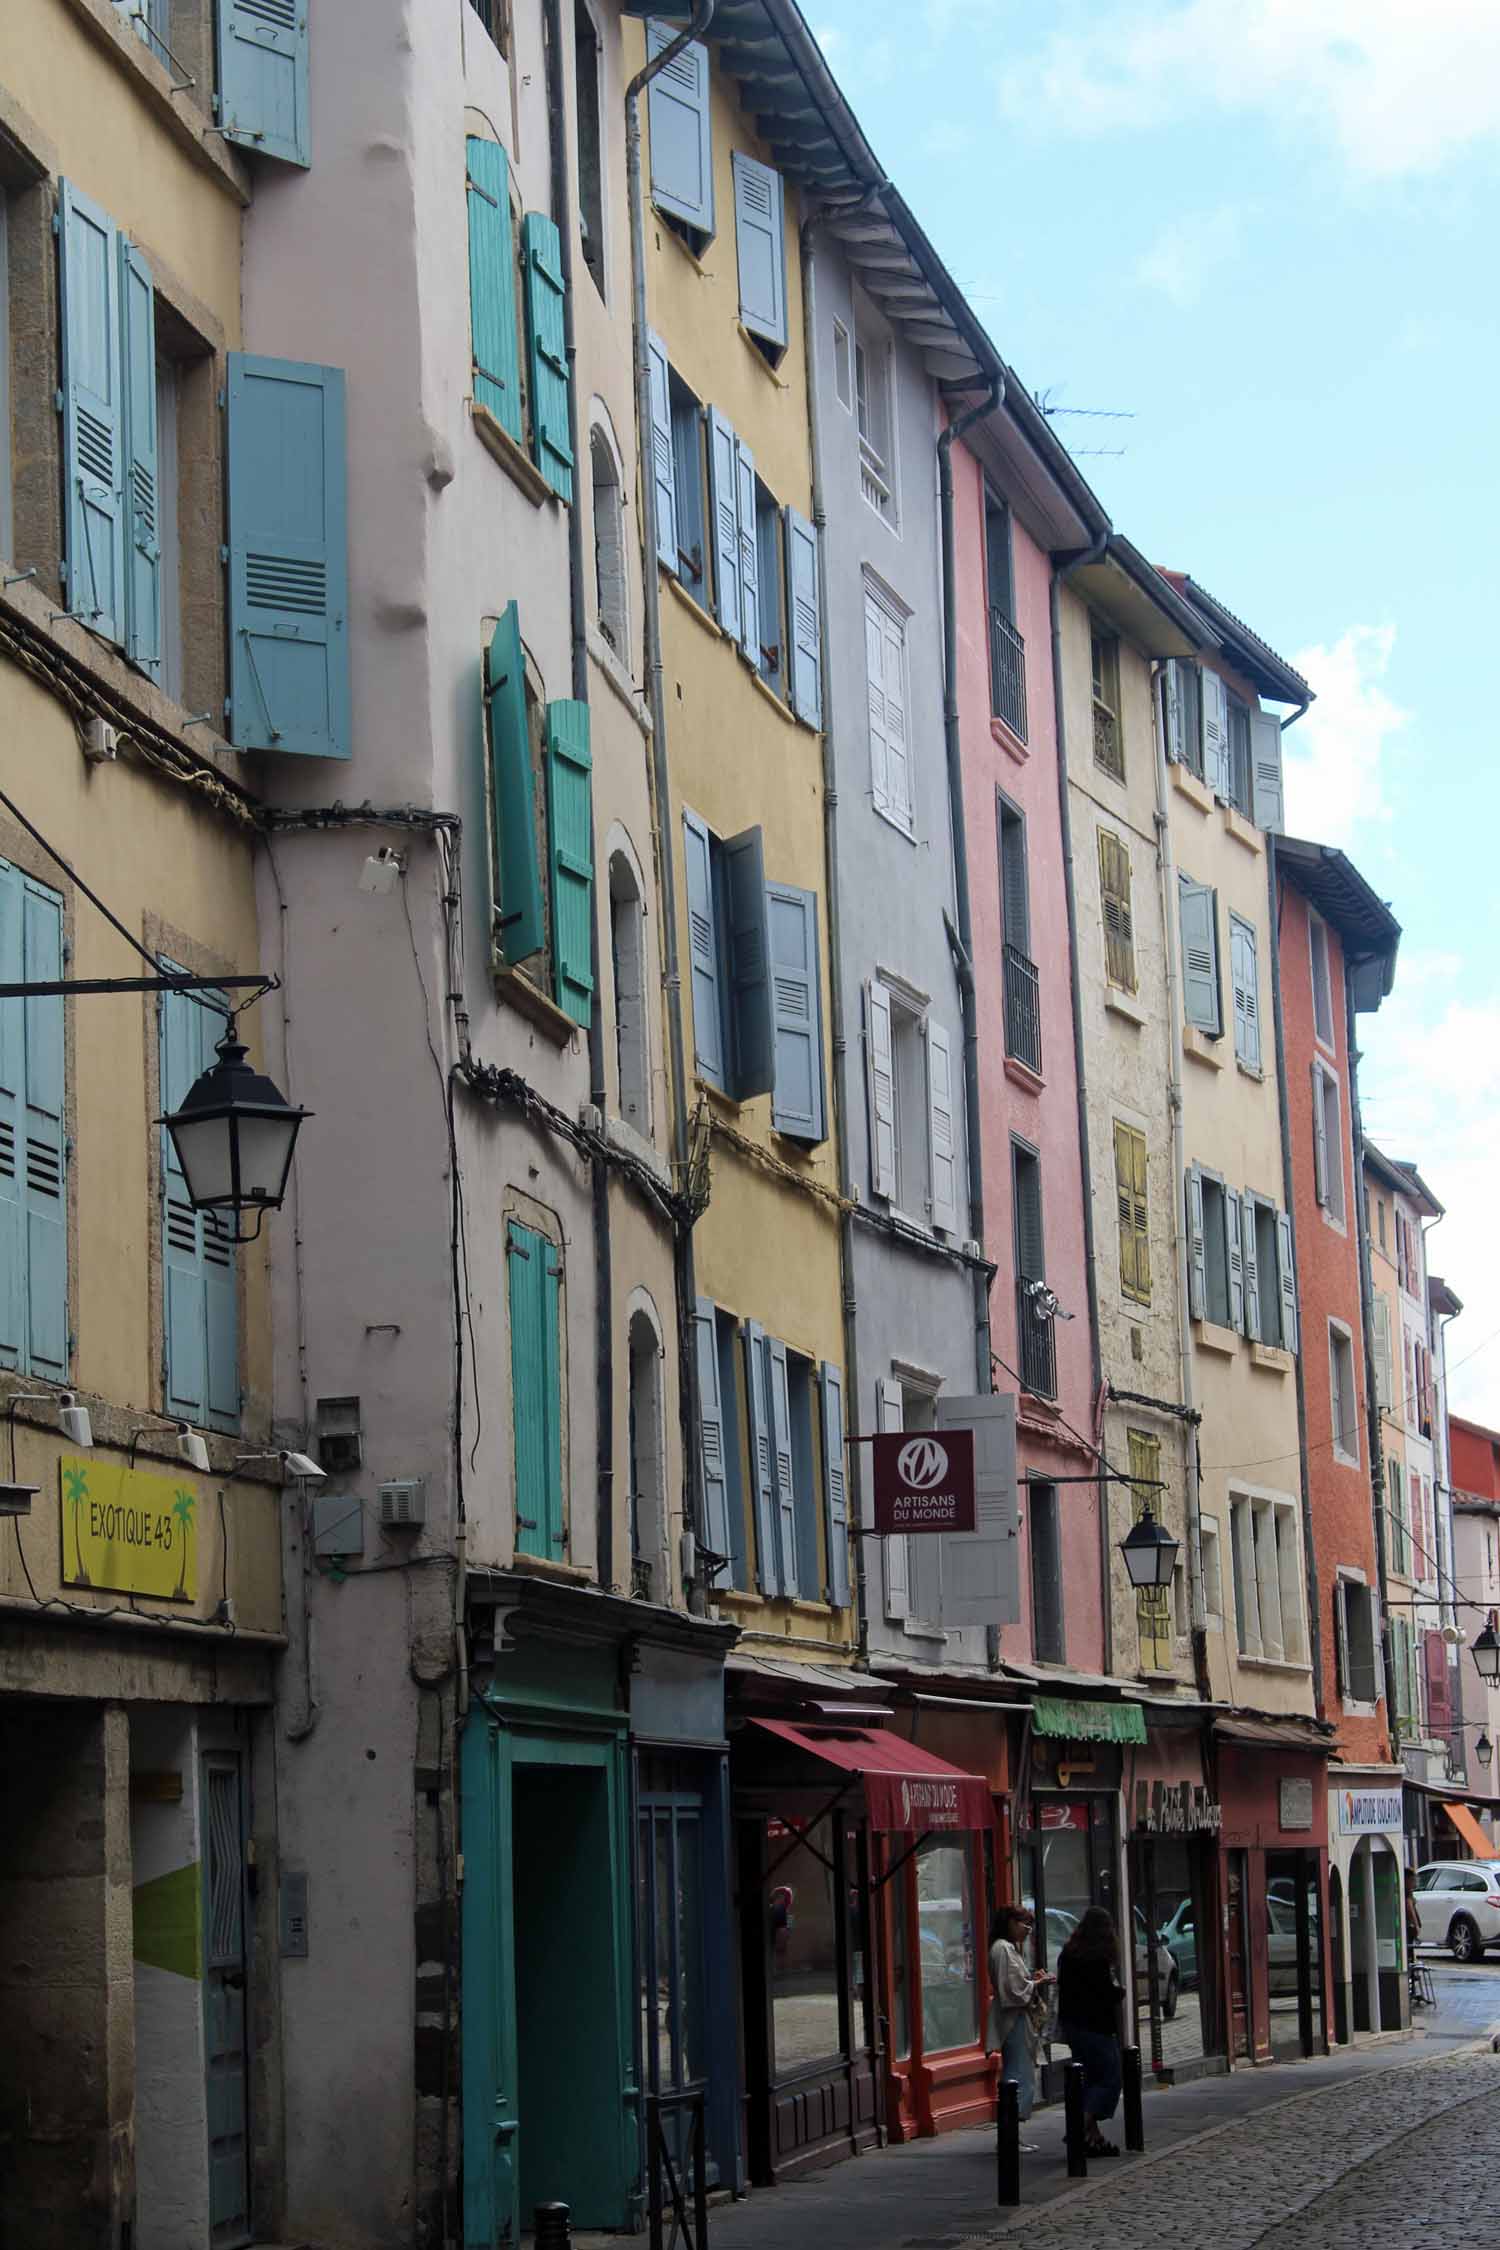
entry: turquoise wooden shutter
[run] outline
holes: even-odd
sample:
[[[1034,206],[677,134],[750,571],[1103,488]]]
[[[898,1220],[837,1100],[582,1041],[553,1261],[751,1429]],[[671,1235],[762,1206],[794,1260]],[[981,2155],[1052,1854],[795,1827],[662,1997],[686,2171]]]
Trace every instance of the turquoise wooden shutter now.
[[[237,1342],[237,1280],[233,1247],[215,1216],[193,1210],[169,1134],[161,1131],[166,1412],[221,1431],[237,1429],[240,1409]],[[212,1064],[227,1021],[223,1003],[212,996],[167,992],[160,996],[160,1094],[164,1116],[179,1108],[193,1082]]]
[[[727,1042],[731,1058],[729,1092],[742,1099],[772,1091],[775,1081],[775,1042],[770,985],[768,906],[761,831],[757,826],[726,840],[722,848],[725,874],[730,1020]]]
[[[1249,716],[1253,790],[1253,816],[1257,825],[1267,832],[1280,833],[1284,825],[1284,800],[1281,722],[1272,714],[1254,709]]]
[[[150,270],[138,249],[123,236],[119,239],[122,348],[125,651],[132,662],[159,680],[162,642],[160,510],[175,505],[175,495],[162,496],[159,485],[154,290]]]
[[[59,193],[64,544],[68,610],[104,638],[119,642],[124,632],[123,384],[121,363],[118,231],[106,213],[64,178]]]
[[[708,829],[696,815],[685,810],[683,816],[695,1059],[700,1074],[722,1090],[726,1088],[726,1059],[712,849]]]
[[[25,1001],[13,999],[0,1002],[0,1366],[24,1372],[27,1346],[28,1248],[24,1182],[25,1117]],[[23,877],[7,863],[0,861],[0,982],[24,981]]]
[[[708,50],[701,42],[690,42],[650,83],[648,94],[651,194],[658,209],[709,235],[714,231],[714,197],[709,93],[710,75]],[[650,20],[647,27],[647,58],[654,58],[678,37],[681,27]]]
[[[798,1564],[796,1495],[792,1451],[787,1350],[783,1341],[769,1337],[765,1345],[774,1479],[776,1532],[780,1555],[781,1590],[788,1595],[817,1600],[821,1590],[817,1585],[803,1586]]]
[[[554,1560],[564,1559],[566,1540],[561,1437],[561,1299],[562,1251],[548,1239],[541,1236],[541,1314],[546,1432],[545,1479],[547,1550]]]
[[[231,352],[228,379],[228,499],[231,740],[238,747],[343,760],[351,755],[344,373],[340,369]]]
[[[816,899],[814,892],[772,883],[766,887],[774,1057],[773,1128],[810,1145],[826,1137]]]
[[[1221,1029],[1215,890],[1179,875],[1179,891],[1185,1014],[1187,1022],[1217,1036]]]
[[[522,219],[522,241],[533,444],[535,458],[548,484],[563,500],[571,502],[573,495],[573,455],[570,431],[570,376],[566,354],[560,238],[555,223],[543,213],[531,212]]]
[[[1288,1214],[1278,1213],[1277,1218],[1277,1258],[1278,1278],[1281,1300],[1282,1328],[1281,1342],[1285,1349],[1296,1355],[1299,1346],[1298,1306],[1292,1221]]]
[[[55,1381],[66,1381],[68,1370],[66,1157],[64,1129],[64,1000],[56,995],[25,1000],[25,1188],[27,1239],[28,1371]],[[27,981],[52,981],[63,975],[62,901],[58,895],[27,879],[22,902],[24,977]]]
[[[785,1591],[777,1523],[777,1503],[771,1415],[768,1338],[757,1322],[746,1321],[743,1329],[746,1359],[746,1393],[750,1432],[750,1456],[760,1591],[770,1597]]]
[[[780,172],[737,150],[733,158],[740,321],[749,332],[782,349],[787,343],[786,273],[783,182]]]
[[[494,876],[497,884],[496,923],[503,960],[512,965],[536,954],[546,943],[538,849],[532,753],[528,723],[518,605],[512,601],[497,624],[488,651],[485,690],[488,714]]]
[[[655,550],[658,562],[674,572],[678,569],[676,527],[675,456],[671,418],[669,365],[662,339],[653,332],[648,332],[649,389],[651,420],[652,480]]]
[[[518,1552],[556,1559],[564,1545],[560,1435],[560,1253],[544,1235],[512,1219],[507,1226],[508,1297],[511,1327],[512,1411],[514,1433],[516,1541]]]
[[[735,440],[736,519],[739,559],[739,609],[741,645],[746,656],[758,671],[761,659],[758,574],[759,552],[757,530],[756,484],[753,456],[743,441]]]
[[[825,1538],[828,1566],[827,1599],[836,1610],[850,1607],[849,1526],[841,1369],[826,1361],[820,1367],[820,1389],[823,1457]]]
[[[519,445],[524,437],[507,154],[496,141],[470,136],[466,142],[472,374],[473,396]]]
[[[516,2218],[518,2141],[517,2026],[513,1893],[515,1858],[513,1841],[512,1732],[499,1724],[477,1694],[459,1733],[463,1875],[460,1887],[461,1985],[462,2208],[463,2243],[489,2246],[511,2239]]]
[[[591,1017],[594,984],[592,961],[593,909],[593,872],[589,706],[581,701],[560,698],[547,705],[547,787],[554,985],[555,1001],[574,1022],[587,1027]]]
[[[722,628],[734,640],[742,638],[741,593],[741,558],[736,433],[716,407],[709,410],[709,478],[712,530],[710,542],[714,558],[715,615]]]
[[[255,149],[258,153],[306,168],[310,163],[308,8],[312,0],[217,0],[217,117],[226,138]]]
[[[735,1546],[729,1518],[728,1481],[723,1410],[720,1384],[715,1309],[711,1300],[697,1299],[694,1319],[701,1455],[704,1481],[704,1538],[711,1552],[727,1565],[733,1561]]]
[[[813,727],[821,727],[821,655],[819,614],[818,551],[814,528],[789,505],[784,511],[790,612],[791,698],[795,714]]]

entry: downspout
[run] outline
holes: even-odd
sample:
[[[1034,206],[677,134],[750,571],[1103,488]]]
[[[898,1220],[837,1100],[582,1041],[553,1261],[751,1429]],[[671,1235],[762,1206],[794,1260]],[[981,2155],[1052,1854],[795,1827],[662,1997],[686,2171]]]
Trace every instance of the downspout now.
[[[977,1012],[960,743],[957,665],[953,445],[962,435],[1003,403],[1005,377],[998,371],[989,375],[985,399],[946,425],[937,438],[943,582],[944,735],[953,850],[957,943],[953,948],[959,985],[964,1035],[964,1091],[970,1239],[984,1242],[982,1155],[979,1094]],[[977,1391],[988,1394],[993,1388],[987,1270],[972,1268]],[[998,1661],[998,1636],[991,1627],[991,1661]]]
[[[575,485],[573,504],[567,509],[570,624],[571,690],[574,699],[586,705],[589,699],[582,514],[577,487],[582,475],[576,369],[572,218],[564,128],[562,22],[560,0],[544,0],[552,208],[559,235],[565,354],[568,373],[568,421]],[[606,1166],[595,1158],[591,1165],[591,1216],[595,1260],[596,1468],[596,1571],[599,1587],[610,1590],[614,1584],[614,1391],[612,1251],[608,1179]],[[600,887],[596,870],[590,937],[594,1000],[588,1030],[591,1102],[603,1123],[608,1104],[601,999]]]
[[[1160,673],[1153,682],[1153,735],[1155,743],[1156,824],[1166,973],[1168,1020],[1166,1041],[1173,1172],[1172,1209],[1177,1292],[1178,1353],[1183,1419],[1185,1518],[1191,1631],[1195,1684],[1201,1702],[1212,1702],[1201,1550],[1201,1418],[1195,1405],[1184,1187],[1186,1170],[1182,1067],[1182,1004],[1178,956],[1177,880],[1170,829],[1165,728],[1158,708]]]
[[[1387,1739],[1393,1763],[1399,1754],[1394,1736],[1395,1678],[1388,1601],[1384,1458],[1375,1356],[1373,1267],[1364,1192],[1365,1160],[1353,995],[1345,961],[1346,1050],[1348,1054],[1352,1148],[1360,1281],[1361,1321],[1366,1373],[1366,1421],[1371,1483],[1372,1511],[1379,1602],[1382,1667],[1385,1685]]]
[[[680,1195],[686,1192],[688,1175],[688,1121],[669,767],[667,749],[652,445],[644,203],[641,158],[640,97],[653,78],[709,27],[716,0],[699,0],[684,30],[634,75],[626,89],[626,149],[630,236],[635,406],[643,540],[643,669],[652,729],[651,774],[655,818],[664,1000],[666,1008],[672,1107],[673,1179]],[[696,1345],[696,1291],[691,1221],[681,1214],[674,1225],[674,1262],[679,1364],[679,1410],[687,1520],[693,1534],[693,1563],[689,1602],[695,1614],[707,1613],[707,1589],[699,1560],[705,1521],[702,1467],[698,1443],[700,1423]]]
[[[1084,1233],[1086,1286],[1091,1358],[1091,1402],[1102,1440],[1103,1389],[1095,1249],[1095,1236],[1076,891],[1071,829],[1061,642],[1061,587],[1067,577],[1104,557],[1110,533],[1107,525],[1089,546],[1054,565],[1049,588],[1052,675],[1056,736],[1056,769],[1068,936],[1070,990]],[[1114,1639],[1110,1568],[1109,1485],[1101,1479],[1096,1515],[1100,1555],[1100,1581],[1105,1673],[1114,1669]]]

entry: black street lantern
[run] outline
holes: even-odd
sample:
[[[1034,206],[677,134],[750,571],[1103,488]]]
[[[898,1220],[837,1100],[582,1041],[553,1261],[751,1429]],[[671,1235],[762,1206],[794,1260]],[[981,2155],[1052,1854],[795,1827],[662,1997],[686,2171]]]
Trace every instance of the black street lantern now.
[[[1494,1744],[1486,1732],[1482,1731],[1475,1746],[1475,1757],[1481,1769],[1488,1771],[1494,1754]]]
[[[1139,1591],[1171,1586],[1179,1543],[1148,1507],[1119,1545],[1131,1583]]]
[[[160,1120],[171,1136],[193,1209],[233,1213],[236,1223],[235,1242],[251,1241],[259,1231],[261,1213],[282,1206],[298,1130],[309,1112],[291,1107],[272,1081],[250,1067],[232,1021],[217,1049],[219,1060],[191,1086],[179,1111]],[[256,1212],[256,1226],[248,1233],[241,1232],[237,1221],[247,1211]]]
[[[1471,1652],[1481,1679],[1492,1685],[1500,1680],[1500,1637],[1496,1633],[1494,1612],[1491,1612],[1472,1646]]]

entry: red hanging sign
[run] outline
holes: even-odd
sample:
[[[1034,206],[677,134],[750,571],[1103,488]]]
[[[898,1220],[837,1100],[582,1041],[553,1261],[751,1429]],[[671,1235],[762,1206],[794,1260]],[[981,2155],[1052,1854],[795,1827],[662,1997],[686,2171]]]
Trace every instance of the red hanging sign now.
[[[969,1428],[938,1431],[887,1433],[873,1437],[873,1529],[887,1535],[974,1531],[976,1524],[974,1433]]]

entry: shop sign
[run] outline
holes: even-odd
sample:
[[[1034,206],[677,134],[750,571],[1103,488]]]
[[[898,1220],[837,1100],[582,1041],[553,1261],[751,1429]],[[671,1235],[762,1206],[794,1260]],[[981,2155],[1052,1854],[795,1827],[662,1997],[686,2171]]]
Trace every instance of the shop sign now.
[[[197,1595],[197,1492],[189,1481],[90,1458],[65,1456],[60,1460],[61,1574],[64,1583],[190,1601]]]
[[[993,1812],[983,1779],[956,1771],[946,1774],[896,1774],[866,1769],[863,1778],[871,1825],[881,1831],[915,1834],[937,1831],[978,1830],[990,1826]]]
[[[907,1534],[973,1532],[976,1526],[974,1435],[971,1429],[946,1429],[942,1431],[885,1433],[873,1437],[873,1528],[880,1534]]]
[[[1179,1783],[1152,1782],[1142,1779],[1136,1785],[1136,1830],[1151,1835],[1219,1834],[1222,1826],[1222,1808],[1203,1785],[1186,1780]]]
[[[1314,1813],[1313,1782],[1308,1778],[1282,1778],[1279,1785],[1279,1808],[1280,1826],[1283,1831],[1312,1830]]]
[[[1356,1790],[1342,1789],[1337,1792],[1340,1830],[1345,1834],[1361,1835],[1391,1831],[1400,1832],[1403,1826],[1403,1797],[1401,1788]]]
[[[1114,1703],[1038,1695],[1033,1698],[1033,1731],[1039,1736],[1089,1742],[1116,1742],[1145,1744],[1147,1737],[1144,1711],[1138,1702]]]

